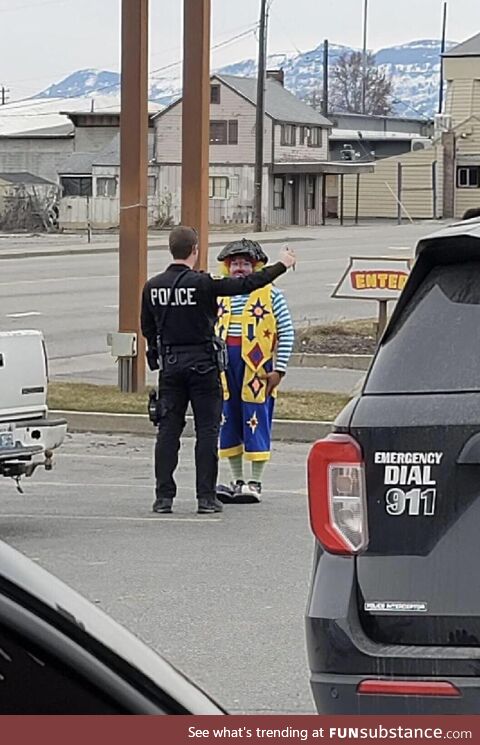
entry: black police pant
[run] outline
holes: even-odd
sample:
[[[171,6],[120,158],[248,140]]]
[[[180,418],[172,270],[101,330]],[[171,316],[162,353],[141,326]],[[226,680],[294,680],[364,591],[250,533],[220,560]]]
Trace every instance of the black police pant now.
[[[185,416],[189,402],[193,411],[196,436],[195,454],[196,474],[196,498],[209,499],[215,498],[218,470],[218,441],[223,399],[221,383],[217,367],[208,355],[195,356],[188,352],[181,352],[165,357],[159,385],[158,426],[155,453],[156,499],[173,498],[177,495],[174,475],[178,462],[181,435],[185,425]]]

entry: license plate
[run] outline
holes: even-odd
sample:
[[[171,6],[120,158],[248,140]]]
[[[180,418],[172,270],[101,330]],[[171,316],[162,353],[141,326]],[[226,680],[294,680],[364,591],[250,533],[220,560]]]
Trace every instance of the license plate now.
[[[0,432],[0,449],[13,449],[15,446],[15,444],[13,432]]]

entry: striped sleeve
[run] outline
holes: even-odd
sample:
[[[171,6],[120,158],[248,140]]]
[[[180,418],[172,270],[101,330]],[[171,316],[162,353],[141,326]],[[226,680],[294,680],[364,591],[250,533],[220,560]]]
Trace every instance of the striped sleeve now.
[[[278,341],[277,342],[275,369],[280,372],[285,372],[293,349],[294,337],[294,330],[291,315],[284,296],[282,292],[277,288],[273,286],[272,293],[272,297],[273,313],[276,320]]]

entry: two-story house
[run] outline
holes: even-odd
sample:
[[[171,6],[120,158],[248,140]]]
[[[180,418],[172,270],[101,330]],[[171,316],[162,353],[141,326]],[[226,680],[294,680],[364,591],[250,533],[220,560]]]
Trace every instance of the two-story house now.
[[[444,110],[441,123],[445,132],[443,140],[445,147],[445,172],[449,181],[445,184],[445,214],[461,217],[468,208],[480,208],[480,32],[476,35],[449,50],[443,55],[443,70],[447,87]]]
[[[284,88],[282,70],[268,73],[266,84],[264,129],[263,218],[266,225],[313,225],[322,223],[322,166],[328,159],[328,135],[331,124],[327,119],[293,95]],[[254,180],[257,79],[214,74],[211,79],[210,102],[210,224],[249,223],[254,220]],[[180,221],[181,205],[181,157],[182,99],[155,115],[155,159],[158,166],[159,194],[170,200],[173,222]]]

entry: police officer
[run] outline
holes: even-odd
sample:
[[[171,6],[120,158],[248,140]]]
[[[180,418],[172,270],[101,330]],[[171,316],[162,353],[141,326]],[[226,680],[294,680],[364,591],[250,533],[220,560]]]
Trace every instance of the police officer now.
[[[223,400],[220,378],[221,365],[216,350],[214,329],[217,316],[217,297],[247,294],[270,283],[295,264],[295,253],[288,248],[282,249],[279,262],[245,278],[214,278],[208,274],[194,271],[198,256],[198,238],[195,229],[180,226],[173,229],[169,237],[169,246],[173,261],[164,272],[148,280],[143,290],[141,319],[142,331],[147,341],[149,366],[153,369],[160,367],[157,418],[158,429],[155,452],[156,497],[152,511],[159,513],[170,513],[176,493],[174,477],[187,406],[191,403],[194,417],[196,436],[195,456],[196,472],[196,492],[199,514],[222,512],[223,506],[216,498],[216,486],[218,467],[217,447]]]

